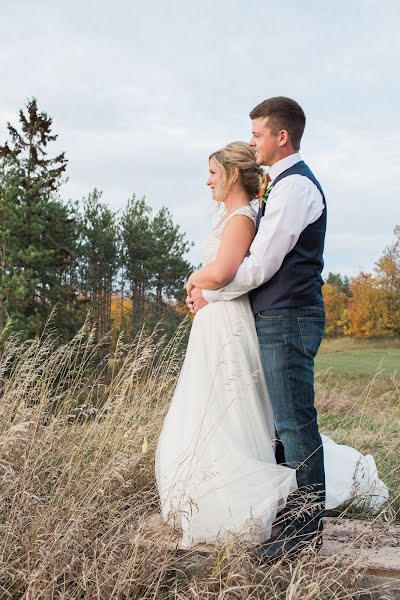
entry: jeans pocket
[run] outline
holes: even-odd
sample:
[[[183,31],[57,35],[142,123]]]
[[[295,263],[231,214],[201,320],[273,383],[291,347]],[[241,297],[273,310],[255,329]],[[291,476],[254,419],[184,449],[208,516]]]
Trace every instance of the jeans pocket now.
[[[268,314],[268,311],[261,311],[256,316],[256,325],[257,333],[259,338],[260,344],[271,345],[286,343],[286,335],[284,315],[272,315]]]
[[[312,316],[319,317],[321,315],[325,316],[325,309],[324,305],[320,304],[322,305],[313,305],[301,307],[299,310],[309,313],[308,316]]]
[[[298,324],[302,341],[304,351],[307,356],[311,358],[314,358],[318,351],[324,333],[325,325],[325,318],[321,317],[307,317],[297,317]]]

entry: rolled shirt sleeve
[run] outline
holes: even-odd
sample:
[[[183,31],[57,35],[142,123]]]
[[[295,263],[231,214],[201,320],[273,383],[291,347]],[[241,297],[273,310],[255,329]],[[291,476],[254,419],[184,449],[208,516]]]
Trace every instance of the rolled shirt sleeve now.
[[[242,295],[270,280],[280,268],[285,257],[293,248],[297,242],[300,235],[307,226],[319,218],[323,210],[323,202],[321,193],[312,181],[304,176],[295,174],[282,179],[272,188],[267,201],[264,215],[261,220],[258,231],[249,249],[250,254],[243,261],[231,282],[218,290],[203,290],[204,299],[208,302],[220,300],[230,300]]]

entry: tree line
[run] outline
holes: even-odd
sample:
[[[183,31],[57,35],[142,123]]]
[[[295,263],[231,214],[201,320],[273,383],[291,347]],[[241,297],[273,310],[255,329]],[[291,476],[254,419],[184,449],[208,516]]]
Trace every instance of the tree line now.
[[[144,198],[130,197],[123,211],[115,214],[102,199],[102,193],[96,188],[79,201],[63,201],[58,193],[65,180],[67,160],[64,152],[49,157],[49,146],[58,138],[52,131],[52,120],[44,111],[39,111],[36,99],[32,99],[20,110],[18,127],[7,123],[8,139],[0,148],[0,336],[5,329],[19,333],[23,340],[39,336],[51,314],[53,327],[63,340],[70,339],[81,326],[89,310],[95,328],[97,341],[103,340],[101,354],[107,354],[122,329],[129,340],[146,321],[151,327],[161,320],[172,331],[187,312],[184,307],[184,282],[193,268],[185,257],[191,245],[165,206],[155,214]],[[395,241],[387,247],[372,273],[361,273],[352,279],[338,274],[329,273],[323,291],[327,316],[326,336],[351,335],[361,337],[400,336],[400,226],[394,230]]]
[[[167,208],[163,207],[155,215],[144,197],[139,199],[133,193],[122,212],[113,212],[103,200],[101,191],[94,189],[83,200],[65,201],[60,197],[60,189],[65,180],[67,160],[64,152],[53,156],[49,155],[49,146],[59,137],[52,132],[52,119],[45,112],[38,110],[37,99],[30,99],[19,113],[18,127],[7,123],[8,140],[0,147],[0,336],[4,329],[17,333],[24,339],[39,336],[51,314],[52,326],[63,339],[70,339],[81,326],[88,311],[95,326],[97,340],[103,340],[102,352],[107,353],[110,348],[109,332],[115,325],[116,303],[121,309],[117,325],[132,337],[145,321],[152,325],[163,319],[174,328],[183,315],[175,309],[184,298],[184,283],[193,268],[185,257],[191,245]]]
[[[382,256],[376,261],[373,273],[362,272],[351,279],[337,274],[329,273],[323,289],[327,320],[326,335],[333,337],[348,335],[358,337],[387,337],[400,336],[400,226],[396,226],[394,230],[394,240],[384,251]]]

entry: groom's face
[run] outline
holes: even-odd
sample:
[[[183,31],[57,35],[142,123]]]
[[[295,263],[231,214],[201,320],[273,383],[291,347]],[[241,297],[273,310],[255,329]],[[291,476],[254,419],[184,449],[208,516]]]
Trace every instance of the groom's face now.
[[[268,125],[268,117],[260,117],[252,120],[252,136],[249,144],[254,148],[256,157],[257,164],[260,165],[270,166],[279,159],[277,156],[280,148],[279,139],[280,139],[279,134],[273,134],[271,129]]]

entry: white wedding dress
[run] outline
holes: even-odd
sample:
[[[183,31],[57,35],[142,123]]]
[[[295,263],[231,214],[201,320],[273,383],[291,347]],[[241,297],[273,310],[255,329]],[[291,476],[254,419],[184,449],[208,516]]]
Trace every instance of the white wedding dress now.
[[[284,507],[288,495],[297,488],[295,470],[276,464],[273,439],[275,434],[273,416],[262,368],[254,319],[248,296],[244,295],[234,300],[210,303],[195,316],[190,335],[186,355],[176,388],[160,437],[156,453],[156,477],[163,519],[180,531],[180,547],[187,548],[198,543],[224,543],[232,534],[252,543],[262,542],[270,537],[272,525],[278,511]],[[211,232],[203,249],[203,265],[215,259],[227,220],[237,214],[246,215],[255,222],[256,213],[249,205],[235,211]],[[333,481],[337,474],[334,468]],[[340,463],[336,468],[341,472]]]

